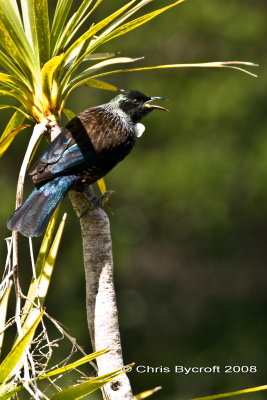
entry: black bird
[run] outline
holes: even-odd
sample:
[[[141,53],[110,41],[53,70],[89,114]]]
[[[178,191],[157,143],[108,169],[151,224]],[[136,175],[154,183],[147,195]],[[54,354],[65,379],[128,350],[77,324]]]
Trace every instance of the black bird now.
[[[136,137],[141,135],[145,127],[138,122],[153,109],[166,110],[165,108],[149,103],[155,100],[165,100],[161,97],[149,97],[137,91],[125,91],[118,95],[109,102],[86,110],[71,120],[57,137],[48,147],[41,157],[32,167],[29,172],[36,187],[27,199],[14,213],[10,218],[7,225],[9,229],[17,231],[28,237],[39,236],[43,234],[50,218],[57,205],[71,188],[83,192],[87,186],[92,184],[104,176],[130,152],[135,144]]]

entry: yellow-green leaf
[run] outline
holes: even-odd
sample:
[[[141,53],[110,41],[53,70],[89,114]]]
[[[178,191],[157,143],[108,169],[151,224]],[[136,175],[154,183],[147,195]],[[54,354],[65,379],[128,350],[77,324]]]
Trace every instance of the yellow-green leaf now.
[[[136,0],[131,0],[131,1],[115,12],[94,25],[76,40],[70,47],[66,52],[66,58],[65,58],[67,61],[70,57],[73,58],[73,53],[78,54],[80,48],[85,41],[93,37],[99,31],[105,27],[116,18],[130,7]]]
[[[162,388],[163,387],[160,386],[156,387],[156,388],[145,391],[134,396],[134,400],[142,400],[149,397],[158,391],[162,389]]]
[[[93,48],[97,47],[102,44],[119,36],[123,35],[140,26],[146,23],[150,20],[156,17],[162,13],[175,6],[187,0],[179,0],[169,5],[149,13],[144,15],[129,22],[120,26],[112,31],[106,35],[100,36],[99,40],[96,39],[96,40],[93,45]]]
[[[35,18],[35,22],[37,30],[37,36],[39,52],[40,62],[41,66],[50,59],[50,29],[49,25],[48,4],[48,0],[31,0],[33,4],[34,8]]]
[[[58,0],[57,2],[56,9],[54,15],[52,27],[51,32],[51,47],[53,53],[57,41],[61,38],[62,38],[62,33],[63,33],[67,18],[73,2],[73,0]]]
[[[0,142],[1,143],[10,133],[10,132],[19,127],[24,122],[25,116],[22,114],[17,110],[12,116],[9,121],[1,137]],[[1,149],[1,144],[0,147]]]
[[[78,400],[99,389],[100,387],[114,379],[121,374],[126,372],[130,370],[130,366],[126,366],[125,368],[117,370],[107,374],[91,379],[81,384],[75,385],[55,394],[51,398],[51,400]]]
[[[101,194],[103,194],[107,192],[106,184],[105,183],[104,178],[101,178],[101,179],[97,181],[98,186],[100,190]]]
[[[64,48],[72,39],[75,34],[79,28],[91,14],[93,11],[103,0],[98,0],[90,10],[89,8],[91,5],[93,0],[83,0],[76,12],[72,15],[68,22],[64,27],[61,21],[61,31],[59,35],[53,29],[52,34],[53,39],[52,43],[53,55],[59,52],[61,48]],[[66,4],[62,7],[60,13],[65,12],[65,16],[60,16],[57,12],[57,17],[63,18],[67,18],[66,9],[67,5]],[[62,2],[67,3],[63,0]],[[57,26],[57,24],[55,25],[52,26]]]
[[[69,121],[74,118],[76,117],[76,115],[72,110],[65,108],[64,107],[63,112],[66,116]]]
[[[99,89],[111,91],[120,91],[120,88],[117,87],[111,84],[104,82],[100,80],[89,78],[82,80],[73,85],[70,88],[64,95],[64,98],[65,102],[66,100],[72,91],[76,88],[83,85]]]
[[[111,84],[98,80],[89,78],[78,83],[77,86],[84,85],[92,87],[99,89],[111,91],[118,91],[121,89]]]
[[[42,83],[43,91],[46,95],[49,100],[51,97],[51,93],[53,81],[54,76],[57,70],[61,65],[63,61],[64,57],[64,53],[60,54],[62,55],[56,56],[54,57],[44,64],[44,65],[41,71],[42,79]]]
[[[47,254],[46,251],[47,244],[45,243],[41,247],[44,256],[43,258],[41,254],[38,263],[38,272],[39,274],[36,278],[36,282],[33,280],[30,286],[28,295],[31,297],[27,299],[22,314],[26,313],[26,318],[22,319],[22,330],[23,332],[28,330],[28,328],[32,323],[33,318],[35,318],[35,314],[36,310],[33,305],[36,303],[36,299],[38,296],[39,305],[43,305],[50,284],[51,278],[54,268],[55,263],[64,228],[66,219],[66,214],[64,214],[52,244]],[[57,210],[53,214],[52,220],[47,229],[46,234],[44,240],[50,241],[50,235],[54,227]]]
[[[96,352],[90,354],[85,356],[74,362],[66,365],[60,368],[58,368],[43,375],[38,378],[40,380],[45,379],[52,376],[64,373],[70,370],[78,367],[81,365],[91,361],[96,358],[101,356],[102,355],[106,354],[109,350],[105,349],[107,350],[103,350]]]
[[[36,262],[35,269],[35,278],[33,277],[29,287],[24,306],[21,315],[21,325],[23,326],[26,319],[33,307],[39,294],[39,287],[43,287],[42,281],[45,281],[47,287],[47,280],[51,281],[50,280],[52,275],[52,270],[48,271],[47,272],[46,265],[49,253],[50,252],[57,220],[60,207],[60,204],[54,212],[49,222],[44,236],[41,245]],[[39,299],[42,306],[44,301],[44,297]],[[49,275],[46,274],[49,273]]]
[[[0,158],[10,145],[17,134],[21,131],[30,126],[31,125],[23,124],[25,125],[21,125],[14,129],[4,136],[4,133],[2,136],[0,140]]]
[[[4,388],[0,391],[2,392],[1,396],[1,400],[7,400],[11,398],[17,393],[24,388],[22,387],[24,386],[19,386],[11,390],[10,390],[9,386],[11,385],[7,385],[6,387],[2,387]]]
[[[225,398],[233,396],[245,394],[252,393],[260,391],[267,390],[267,385],[262,385],[264,386],[261,386],[245,389],[231,392],[223,393],[215,395],[200,397],[192,399],[190,400],[215,400],[223,398]]]
[[[6,321],[7,307],[12,285],[12,281],[9,281],[6,288],[4,293],[0,301],[0,353],[1,353],[4,336],[5,331],[4,330]]]
[[[92,66],[86,69],[75,78],[74,81],[75,81],[86,76],[91,75],[96,71],[110,65],[122,63],[130,63],[138,61],[144,57],[140,58],[121,57],[117,57],[115,58],[109,59],[95,64]]]
[[[3,361],[0,366],[0,395],[4,388],[4,384],[9,377],[12,372],[16,367],[20,360],[27,346],[28,346],[32,339],[36,329],[45,311],[38,311],[38,315],[22,338],[20,339]]]
[[[7,52],[11,51],[15,56],[15,58],[20,66],[26,69],[29,76],[36,74],[38,65],[36,61],[33,50],[26,34],[24,30],[20,15],[15,1],[0,0],[0,23],[1,27],[0,29],[2,34],[3,42],[2,42]],[[9,48],[8,45],[7,40],[13,42],[13,49]],[[5,37],[6,32],[8,33],[8,37]]]
[[[155,66],[124,69],[109,71],[94,75],[89,79],[93,79],[105,76],[121,73],[130,72],[143,71],[147,71],[161,69],[167,69],[188,68],[229,68],[239,70],[245,73],[255,77],[258,76],[250,72],[243,68],[240,68],[239,65],[248,66],[252,66],[254,67],[259,65],[250,62],[236,61],[225,62],[221,61],[216,62],[196,63],[174,64],[159,65]]]

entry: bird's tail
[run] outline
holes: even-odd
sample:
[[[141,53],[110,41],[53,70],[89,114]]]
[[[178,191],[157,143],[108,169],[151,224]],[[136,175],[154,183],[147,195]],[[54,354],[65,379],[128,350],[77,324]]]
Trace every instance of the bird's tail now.
[[[78,178],[74,175],[67,176],[57,177],[40,187],[35,189],[26,200],[13,214],[8,220],[7,227],[11,230],[18,231],[25,236],[30,237],[39,236],[43,234],[51,216],[57,205]]]

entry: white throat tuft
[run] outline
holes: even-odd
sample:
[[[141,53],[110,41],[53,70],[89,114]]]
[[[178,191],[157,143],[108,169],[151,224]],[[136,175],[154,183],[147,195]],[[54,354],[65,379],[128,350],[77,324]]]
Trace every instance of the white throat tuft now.
[[[145,126],[141,123],[136,123],[134,127],[135,131],[136,138],[137,137],[141,137],[145,130]]]

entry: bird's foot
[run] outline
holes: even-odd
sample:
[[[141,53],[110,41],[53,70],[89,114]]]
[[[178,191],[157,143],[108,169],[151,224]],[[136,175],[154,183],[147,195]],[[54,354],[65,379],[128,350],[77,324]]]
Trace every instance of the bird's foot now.
[[[87,203],[87,206],[85,210],[83,211],[82,212],[78,218],[80,219],[88,212],[100,207],[102,208],[110,197],[114,192],[115,191],[109,190],[100,196],[88,196],[88,194],[83,192],[82,194],[85,199]]]

